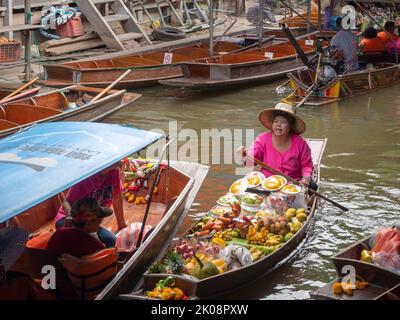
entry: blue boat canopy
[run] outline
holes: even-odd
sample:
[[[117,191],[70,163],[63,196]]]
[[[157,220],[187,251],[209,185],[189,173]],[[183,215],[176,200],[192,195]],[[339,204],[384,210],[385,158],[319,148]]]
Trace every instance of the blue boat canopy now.
[[[127,156],[144,148],[160,139],[163,135],[156,133],[119,125],[111,124],[75,122],[55,122],[51,123],[39,124],[21,132],[0,140],[0,223],[5,221],[65,190],[79,182],[108,167]]]

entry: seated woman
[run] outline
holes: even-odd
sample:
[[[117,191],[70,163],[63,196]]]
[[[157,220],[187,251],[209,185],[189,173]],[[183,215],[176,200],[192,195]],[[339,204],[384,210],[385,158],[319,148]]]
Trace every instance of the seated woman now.
[[[372,27],[368,27],[364,32],[363,34],[363,38],[360,44],[362,52],[362,53],[367,54],[376,54],[383,53],[386,51],[386,47],[384,42],[378,35],[377,31]]]
[[[399,37],[399,36],[395,34],[395,23],[392,21],[386,21],[384,25],[384,30],[383,30],[378,33],[378,37],[380,37],[386,45],[390,42],[396,41]]]
[[[73,218],[74,227],[70,228],[59,228],[50,239],[47,245],[47,249],[62,254],[67,253],[79,258],[96,252],[105,248],[105,244],[100,241],[97,234],[100,227],[100,219],[112,215],[113,211],[108,208],[100,207],[94,198],[85,198],[75,202],[72,206],[71,211],[71,215]]]
[[[305,140],[300,135],[306,131],[306,125],[303,119],[294,112],[294,107],[285,103],[279,103],[273,108],[266,109],[260,112],[259,119],[263,126],[272,131],[259,135],[248,150],[248,154],[254,158],[262,161],[277,170],[311,188],[316,189],[317,187],[315,182],[311,181],[311,177],[313,172],[313,164],[311,156],[311,149]],[[273,175],[273,173],[265,169],[260,169],[266,177]],[[249,167],[255,165],[246,159],[245,164]]]

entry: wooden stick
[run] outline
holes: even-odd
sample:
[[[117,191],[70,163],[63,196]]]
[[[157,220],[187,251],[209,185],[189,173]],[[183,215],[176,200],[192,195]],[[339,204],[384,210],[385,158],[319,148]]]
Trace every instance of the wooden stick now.
[[[98,100],[102,97],[111,89],[117,84],[124,78],[133,70],[129,69],[117,79],[106,88],[102,91],[95,97],[89,102],[92,103],[93,103]]]
[[[0,99],[0,104],[5,102],[6,101],[10,98],[17,94],[23,90],[28,87],[39,79],[40,78],[35,78],[20,87],[14,91],[10,94],[5,97],[1,100]]]
[[[292,178],[275,169],[271,167],[265,163],[248,155],[245,149],[244,151],[245,153],[247,158],[248,158],[255,163],[275,174],[280,175],[284,177],[289,181],[296,185],[300,185],[299,182]],[[333,200],[330,199],[314,190],[310,188],[308,188],[309,192],[327,201],[344,211],[349,211],[349,209],[338,203]]]

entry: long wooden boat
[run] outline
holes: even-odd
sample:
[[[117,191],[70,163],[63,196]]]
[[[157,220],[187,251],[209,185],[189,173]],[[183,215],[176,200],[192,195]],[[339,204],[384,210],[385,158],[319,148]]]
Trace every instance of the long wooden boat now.
[[[175,162],[162,172],[158,184],[159,192],[153,197],[146,223],[154,228],[151,234],[144,239],[140,247],[129,252],[121,252],[118,262],[120,268],[112,280],[107,286],[103,282],[103,288],[97,288],[94,298],[101,299],[114,290],[119,290],[127,285],[124,278],[134,279],[142,274],[158,254],[158,249],[170,241],[191,205],[203,180],[208,171],[208,167],[196,164]],[[43,279],[42,269],[44,265],[53,265],[57,271],[57,298],[66,299],[79,299],[80,295],[72,289],[71,284],[66,271],[59,261],[57,254],[46,249],[46,245],[55,230],[54,219],[60,205],[60,200],[57,194],[16,215],[16,219],[20,228],[27,230],[30,234],[30,239],[23,254],[13,266],[11,270],[15,272],[22,272],[37,280]],[[114,156],[122,156],[128,149],[126,140],[140,146],[154,138],[144,131],[131,128],[125,128],[123,134],[119,131],[119,142],[115,141],[115,125],[92,123],[79,123],[68,122],[58,124],[57,130],[47,130],[47,139],[38,138],[42,146],[54,146],[50,141],[51,137],[59,135],[57,146],[67,145],[71,148],[81,144],[83,140],[92,139],[89,148],[93,150],[104,150],[104,145],[109,144],[114,146],[107,157],[99,152],[89,159],[96,168],[90,168],[91,164],[82,164],[78,174],[88,174],[110,165]],[[146,206],[142,205],[135,205],[124,200],[123,204],[126,223],[142,222]],[[114,232],[118,231],[114,215],[104,219],[101,225]],[[75,178],[70,177],[60,180],[59,184],[71,184]],[[79,142],[70,133],[85,132]],[[146,196],[147,190],[141,190],[138,195]],[[34,139],[30,139],[26,143],[36,145]],[[56,193],[50,186],[48,191],[51,195]],[[154,175],[149,178],[149,186],[154,179]],[[5,140],[10,139],[15,136],[11,136],[1,141],[5,144]],[[32,129],[28,129],[24,134],[28,135]],[[70,157],[68,161],[80,161]],[[34,132],[39,130],[42,125],[38,125]],[[19,135],[17,141],[25,140]],[[0,171],[3,165],[0,160]],[[62,132],[61,136],[55,132]]]
[[[312,195],[309,204],[307,222],[305,222],[302,227],[293,237],[277,250],[270,254],[251,264],[235,270],[231,270],[205,279],[200,280],[183,274],[173,275],[177,282],[179,287],[185,291],[192,298],[207,299],[214,298],[232,291],[236,291],[246,286],[264,276],[277,268],[294,255],[300,244],[306,237],[315,217],[318,199]],[[154,289],[155,285],[158,281],[172,275],[168,274],[153,273],[155,274],[145,273],[143,281],[144,287],[136,286],[130,293],[126,292],[120,295],[120,299],[146,299],[146,291]],[[314,171],[314,179],[319,182],[319,170],[322,157],[326,143],[325,139],[309,139],[308,142],[311,148],[315,170]],[[164,247],[159,258],[165,254],[168,248]]]
[[[332,102],[341,100],[345,98],[366,93],[376,89],[392,85],[400,81],[400,70],[399,65],[393,63],[383,62],[374,62],[374,69],[367,69],[359,71],[346,73],[338,76],[326,84],[318,85],[304,103],[306,105],[316,106],[328,104]],[[282,100],[289,103],[297,103],[303,99],[307,94],[308,90],[314,86],[315,76],[316,71],[304,67],[302,70],[289,73],[288,75],[292,92],[288,97]]]
[[[108,59],[79,62],[72,62],[44,66],[45,71],[44,80],[38,82],[44,85],[54,87],[66,86],[73,84],[80,84],[86,86],[104,87],[115,80],[120,76],[129,68],[133,71],[119,83],[117,87],[124,88],[143,87],[158,84],[158,80],[183,76],[179,63],[205,58],[209,56],[208,45],[199,43],[190,46],[168,50],[164,49],[159,51],[117,57]],[[244,49],[239,45],[231,42],[219,41],[214,46],[215,55],[222,55],[231,52]]]
[[[185,87],[195,89],[213,89],[215,88],[239,85],[249,85],[254,83],[267,82],[286,77],[287,73],[299,70],[303,65],[297,57],[295,49],[289,42],[276,44],[239,53],[233,53],[218,57],[199,60],[199,61],[187,63],[182,64],[183,76],[159,81],[159,83],[166,86]],[[298,40],[299,45],[306,55],[310,56],[315,50],[315,41],[306,42],[310,40]]]
[[[6,102],[9,102],[21,99],[32,96],[36,94],[40,91],[40,87],[39,86],[28,89],[26,89],[12,97],[8,98]],[[9,88],[0,88],[0,100],[2,100],[15,91],[18,88],[13,89]]]
[[[389,271],[375,264],[365,262],[360,260],[362,250],[370,250],[369,243],[371,236],[369,236],[344,249],[333,256],[331,258],[339,277],[313,292],[312,296],[319,299],[346,300],[377,300],[396,299],[400,300],[400,274]],[[366,288],[358,290],[354,290],[353,295],[349,296],[344,294],[340,295],[335,295],[332,290],[332,285],[336,282],[341,281],[348,271],[345,272],[343,267],[350,266],[354,268],[357,276],[370,284]]]
[[[140,94],[132,93],[128,93],[124,90],[119,91],[113,90],[109,91],[106,95],[93,103],[89,101],[103,90],[100,89],[85,87],[77,85],[73,85],[62,89],[41,93],[32,97],[11,102],[4,105],[0,106],[0,137],[7,136],[33,124],[44,122],[63,121],[98,121],[128,105],[140,97]]]

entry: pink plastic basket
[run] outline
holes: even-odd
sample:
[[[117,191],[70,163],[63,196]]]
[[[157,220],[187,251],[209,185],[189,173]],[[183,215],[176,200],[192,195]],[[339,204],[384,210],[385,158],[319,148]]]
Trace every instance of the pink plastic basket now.
[[[61,25],[57,25],[56,28],[56,34],[62,38],[75,37],[83,35],[84,33],[83,25],[80,17],[75,17],[71,19],[66,23]]]

